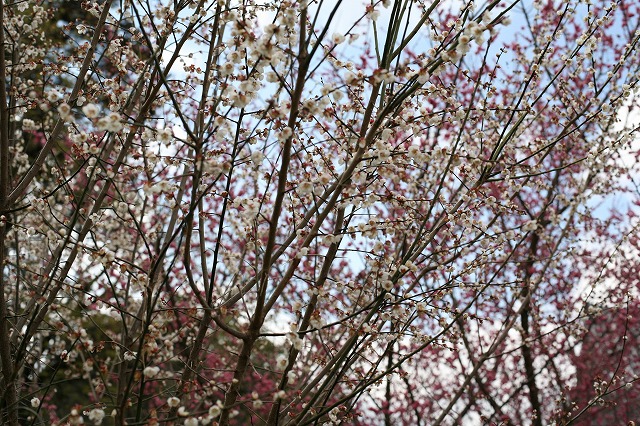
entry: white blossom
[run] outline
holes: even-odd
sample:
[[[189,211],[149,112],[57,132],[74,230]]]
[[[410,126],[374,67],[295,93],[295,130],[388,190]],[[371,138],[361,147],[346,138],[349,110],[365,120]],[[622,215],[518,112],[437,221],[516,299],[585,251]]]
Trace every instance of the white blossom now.
[[[88,103],[82,107],[82,111],[85,115],[88,118],[92,119],[97,117],[100,111],[100,107],[97,105],[92,103]]]
[[[99,408],[94,408],[89,412],[88,416],[89,420],[93,421],[95,425],[99,425],[103,423],[102,422],[105,416],[105,411]]]
[[[155,377],[159,372],[161,368],[154,366],[149,366],[144,368],[143,373],[145,377],[150,379]]]
[[[174,396],[167,398],[167,405],[170,407],[178,407],[178,406],[180,403],[180,399]]]
[[[340,44],[344,42],[345,40],[345,39],[344,35],[338,33],[334,33],[332,36],[332,41],[336,44]]]

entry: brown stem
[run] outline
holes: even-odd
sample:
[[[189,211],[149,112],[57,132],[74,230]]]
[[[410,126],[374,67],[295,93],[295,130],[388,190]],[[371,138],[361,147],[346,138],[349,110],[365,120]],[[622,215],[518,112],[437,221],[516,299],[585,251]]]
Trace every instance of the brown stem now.
[[[0,272],[0,339],[3,343],[0,346],[0,359],[2,371],[2,379],[0,392],[2,404],[0,406],[3,415],[0,418],[0,422],[13,426],[18,426],[17,393],[15,383],[14,367],[9,344],[4,344],[9,341],[9,332],[10,326],[8,318],[8,314],[7,303],[5,299],[5,276],[4,272],[5,254],[5,247],[6,225],[0,223],[0,264],[2,268]],[[6,416],[4,412],[6,409]]]
[[[533,424],[536,426],[542,426],[542,414],[539,396],[539,391],[535,380],[536,376],[535,369],[533,365],[533,358],[528,340],[530,336],[529,318],[530,312],[530,294],[529,286],[531,279],[533,265],[539,241],[539,236],[535,232],[532,236],[529,258],[525,264],[526,269],[525,274],[525,279],[523,291],[523,295],[526,299],[526,303],[523,308],[520,314],[522,329],[523,344],[521,349],[523,358],[529,391],[529,397],[532,408],[534,412]]]
[[[322,269],[315,286],[319,288],[323,287],[328,277],[332,265],[338,252],[339,247],[339,243],[334,242],[330,246],[324,261]],[[308,330],[312,316],[316,309],[318,298],[317,293],[312,296],[299,328],[299,337],[304,338],[304,332]],[[287,366],[282,373],[279,385],[278,390],[285,390],[288,383],[288,374],[292,369],[300,351],[293,346],[290,349]],[[267,425],[277,425],[279,416],[279,412],[281,405],[280,400],[273,404],[268,417]],[[339,234],[344,223],[344,208],[340,208],[338,212],[334,229],[335,234]]]
[[[386,380],[385,392],[384,421],[385,426],[392,426],[393,424],[390,413],[390,408],[392,396],[391,385],[392,377],[387,375]],[[392,346],[390,346],[387,354],[388,358],[387,363],[387,369],[391,369],[393,362],[393,357]]]
[[[2,412],[0,419],[4,424],[6,411],[6,423],[12,426],[18,426],[18,419],[17,392],[15,382],[15,368],[11,354],[11,347],[8,343],[10,330],[8,305],[5,296],[5,255],[6,219],[4,215],[0,220],[0,343],[0,365],[2,369],[2,404],[0,408]],[[4,29],[0,29],[0,156],[0,212],[8,209],[8,204],[7,196],[9,189],[9,114],[7,102],[6,81],[6,67],[4,49],[5,44]],[[4,27],[4,2],[0,0],[0,23]]]
[[[477,370],[474,374],[474,378],[478,387],[494,410],[494,413],[502,417],[503,413],[501,408],[493,397],[490,392],[479,373]],[[463,322],[461,318],[457,318],[456,322],[459,327],[463,343],[467,351],[467,355],[472,363],[475,364],[476,362],[473,349],[465,331]]]
[[[277,192],[271,217],[269,222],[270,226],[263,262],[257,289],[258,293],[255,310],[237,362],[233,380],[225,395],[224,406],[221,413],[219,426],[228,426],[230,410],[237,400],[239,387],[249,363],[254,344],[260,334],[260,330],[264,321],[264,311],[271,259],[274,252],[279,221],[282,210],[282,206],[286,192],[288,173],[294,136],[293,132],[284,143],[282,155],[282,161],[279,172]],[[300,102],[310,61],[310,57],[307,51],[306,26],[307,15],[306,9],[301,12],[299,24],[300,28],[300,41],[298,57],[299,67],[295,89],[292,95],[290,113],[288,123],[288,128],[295,129],[298,116]]]
[[[522,347],[522,353],[527,379],[527,383],[529,390],[529,397],[534,413],[533,424],[536,426],[542,426],[542,415],[539,394],[535,379],[536,375],[533,363],[533,359],[530,346],[526,343],[526,339],[529,337],[529,308],[522,310],[521,315],[520,314],[523,330],[523,337],[525,341]]]

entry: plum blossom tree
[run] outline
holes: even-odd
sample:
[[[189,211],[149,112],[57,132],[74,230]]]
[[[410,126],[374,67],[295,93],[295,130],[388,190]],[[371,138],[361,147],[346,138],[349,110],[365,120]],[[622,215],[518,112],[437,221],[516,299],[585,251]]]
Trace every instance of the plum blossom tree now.
[[[283,424],[595,424],[634,420],[638,361],[634,316],[639,294],[630,253],[637,253],[635,127],[621,125],[619,109],[637,110],[633,95],[639,76],[640,5],[631,0],[517,0],[478,2],[404,0],[367,2],[268,0],[84,1],[66,22],[43,26],[54,15],[55,2],[0,2],[0,46],[0,170],[0,411],[5,424]]]

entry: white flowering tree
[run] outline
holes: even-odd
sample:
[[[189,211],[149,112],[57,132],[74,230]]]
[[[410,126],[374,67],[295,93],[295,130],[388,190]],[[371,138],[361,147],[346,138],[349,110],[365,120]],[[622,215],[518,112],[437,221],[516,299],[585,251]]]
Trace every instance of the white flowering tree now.
[[[368,2],[267,0],[86,1],[66,20],[44,26],[57,14],[55,1],[0,2],[0,46],[0,171],[0,407],[3,424],[283,424],[569,424],[583,421],[591,410],[613,410],[616,402],[633,401],[637,351],[625,350],[631,306],[637,303],[637,280],[612,268],[624,253],[634,253],[634,211],[636,156],[632,142],[636,128],[619,123],[622,106],[632,115],[639,68],[640,7],[636,1],[518,0],[479,2],[405,0]],[[611,349],[614,362],[596,372],[588,351],[596,331]],[[603,316],[618,324],[607,332],[590,324]]]

